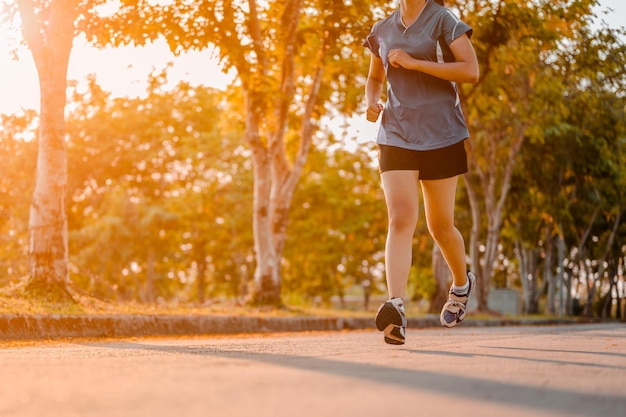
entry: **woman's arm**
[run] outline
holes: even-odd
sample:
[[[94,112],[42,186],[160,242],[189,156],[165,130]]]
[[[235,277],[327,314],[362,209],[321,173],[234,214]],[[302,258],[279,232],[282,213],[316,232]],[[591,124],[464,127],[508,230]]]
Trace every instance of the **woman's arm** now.
[[[385,82],[385,70],[381,59],[373,54],[372,53],[370,63],[366,86],[367,118],[368,121],[375,122],[378,118],[380,113],[383,109],[383,105],[379,102],[382,95],[384,82]]]
[[[450,48],[455,58],[456,62],[451,62],[441,63],[415,59],[402,50],[396,49],[390,51],[388,57],[390,65],[418,71],[440,78],[450,81],[462,83],[476,83],[479,78],[479,70],[476,55],[468,35],[464,34],[456,39],[450,44]]]

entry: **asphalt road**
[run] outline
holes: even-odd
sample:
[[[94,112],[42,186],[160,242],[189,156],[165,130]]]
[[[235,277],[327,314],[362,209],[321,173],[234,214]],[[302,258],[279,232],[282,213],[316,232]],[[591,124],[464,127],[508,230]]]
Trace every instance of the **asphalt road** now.
[[[377,416],[508,416],[626,416],[626,325],[618,323],[558,326],[436,329],[409,330],[407,344],[397,347],[383,344],[381,333],[373,331],[349,331],[185,338],[151,338],[116,340],[78,340],[47,342],[0,343],[0,417],[48,417],[109,416],[113,417],[258,416]]]

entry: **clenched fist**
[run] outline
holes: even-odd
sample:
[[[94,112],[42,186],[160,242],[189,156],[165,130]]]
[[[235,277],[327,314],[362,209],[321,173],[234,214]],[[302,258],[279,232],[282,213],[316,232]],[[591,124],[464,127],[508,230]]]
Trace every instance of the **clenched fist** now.
[[[409,54],[404,51],[400,49],[394,49],[389,52],[388,56],[388,60],[390,65],[396,68],[403,67],[409,69],[411,64],[414,60]]]
[[[383,109],[383,105],[380,103],[376,103],[368,106],[367,111],[366,119],[371,122],[376,122],[380,114]]]

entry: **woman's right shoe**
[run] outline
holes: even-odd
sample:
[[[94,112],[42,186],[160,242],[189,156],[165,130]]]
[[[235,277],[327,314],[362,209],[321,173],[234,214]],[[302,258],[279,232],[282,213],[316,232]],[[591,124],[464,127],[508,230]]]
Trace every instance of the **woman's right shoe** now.
[[[400,298],[392,298],[384,303],[379,309],[376,316],[375,321],[377,329],[384,332],[384,341],[389,344],[400,345],[405,344],[405,331],[407,323],[404,310],[403,300]]]

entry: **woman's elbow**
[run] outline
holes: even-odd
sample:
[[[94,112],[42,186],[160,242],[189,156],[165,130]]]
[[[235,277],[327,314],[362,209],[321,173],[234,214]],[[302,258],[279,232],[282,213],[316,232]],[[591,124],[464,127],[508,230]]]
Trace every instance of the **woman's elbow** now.
[[[480,73],[479,68],[477,64],[476,64],[469,66],[468,70],[466,73],[466,83],[476,84],[479,81],[480,77]]]

